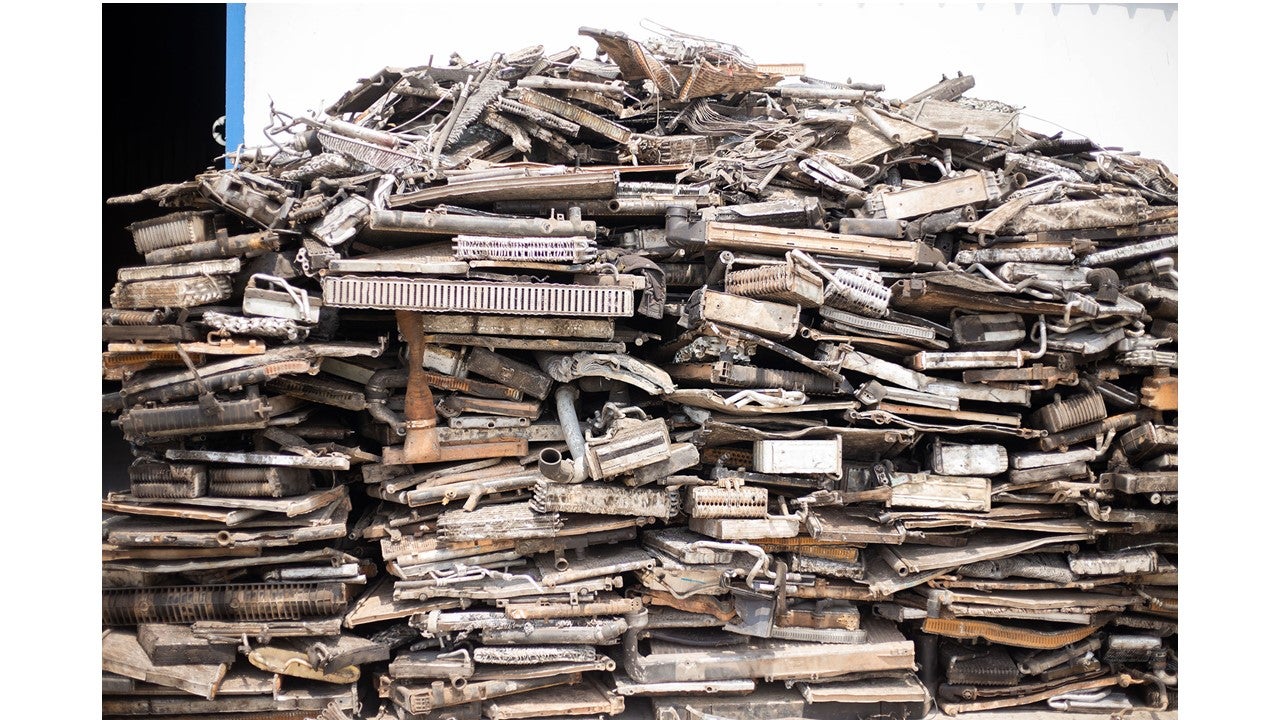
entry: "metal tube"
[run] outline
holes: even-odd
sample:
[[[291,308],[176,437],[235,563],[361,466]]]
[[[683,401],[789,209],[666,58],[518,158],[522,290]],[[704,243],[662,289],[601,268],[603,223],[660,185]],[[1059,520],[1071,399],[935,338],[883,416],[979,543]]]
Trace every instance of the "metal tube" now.
[[[556,388],[555,395],[557,413],[572,460],[572,473],[567,477],[563,477],[563,459],[558,465],[554,475],[543,472],[549,479],[565,482],[582,482],[586,476],[586,443],[574,403],[579,391],[574,384],[566,384]],[[542,465],[540,457],[540,470]]]
[[[365,389],[366,409],[376,420],[390,426],[400,437],[406,434],[404,418],[388,407],[387,402],[393,387],[404,387],[407,383],[408,371],[404,369],[384,369],[374,373],[366,384]]]
[[[571,210],[569,218],[564,220],[554,220],[546,218],[494,217],[426,212],[375,210],[370,214],[368,230],[382,239],[396,238],[402,244],[418,243],[421,235],[450,235],[467,234],[510,237],[535,236],[555,237],[596,236],[596,222],[582,220]]]
[[[563,385],[556,390],[555,395],[558,415],[565,433],[571,456],[576,463],[584,461],[586,452],[585,441],[574,404],[578,392],[574,385]]]
[[[548,77],[537,76],[523,78],[517,81],[516,86],[537,89],[570,90],[583,90],[612,95],[623,96],[625,91],[623,87],[611,84],[577,81]]]
[[[865,118],[886,138],[897,144],[902,144],[902,139],[901,134],[889,128],[875,111],[869,108],[863,102],[857,102],[854,106],[858,111]]]
[[[554,448],[547,448],[542,450],[539,456],[539,470],[544,477],[556,482],[573,482],[574,470],[574,461],[564,459],[560,451]]]
[[[864,86],[869,89],[835,88],[804,86],[778,86],[766,88],[766,92],[777,93],[783,97],[802,99],[824,99],[861,101],[866,97],[870,89],[876,87],[883,89],[883,86]]]

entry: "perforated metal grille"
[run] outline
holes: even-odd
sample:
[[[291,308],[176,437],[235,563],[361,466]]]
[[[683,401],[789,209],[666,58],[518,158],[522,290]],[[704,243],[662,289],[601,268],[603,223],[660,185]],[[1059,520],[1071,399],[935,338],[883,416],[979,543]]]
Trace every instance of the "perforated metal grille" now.
[[[760,487],[724,488],[708,486],[694,487],[690,492],[691,498],[690,516],[698,518],[764,518],[767,513],[768,492]]]
[[[585,237],[548,238],[542,237],[529,237],[507,238],[459,235],[454,240],[454,256],[461,260],[495,260],[553,262],[587,262],[594,259],[597,253],[595,241]]]
[[[339,307],[417,310],[427,312],[469,312],[498,314],[612,317],[628,317],[634,314],[634,298],[630,288],[524,283],[495,283],[386,277],[330,276],[323,279],[324,304]]]

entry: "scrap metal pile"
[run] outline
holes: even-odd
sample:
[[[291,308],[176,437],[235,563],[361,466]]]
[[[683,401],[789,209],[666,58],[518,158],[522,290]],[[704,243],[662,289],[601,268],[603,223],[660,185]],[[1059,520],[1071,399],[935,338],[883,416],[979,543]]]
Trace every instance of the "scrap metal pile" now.
[[[1069,710],[1175,706],[1177,681],[1177,178],[1160,161],[1020,128],[1017,108],[967,96],[973,77],[948,78],[904,101],[884,97],[880,86],[812,80],[800,65],[756,65],[734,46],[675,33],[644,44],[619,33],[582,27],[600,53],[529,48],[482,61],[379,71],[315,118],[273,113],[269,146],[234,153],[234,167],[112,201],[155,203],[170,213],[130,227],[142,264],[122,270],[103,315],[104,375],[121,383],[102,403],[135,451],[130,488],[103,501],[103,709],[106,716],[474,718],[647,717],[670,719],[912,717],[1040,703]]]

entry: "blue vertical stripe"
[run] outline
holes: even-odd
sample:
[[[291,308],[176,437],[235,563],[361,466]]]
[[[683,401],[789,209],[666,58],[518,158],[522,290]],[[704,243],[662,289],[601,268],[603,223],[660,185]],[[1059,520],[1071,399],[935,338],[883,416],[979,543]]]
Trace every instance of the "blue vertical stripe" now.
[[[244,121],[245,45],[245,5],[241,3],[228,3],[226,15],[226,35],[225,72],[226,81],[225,102],[225,140],[227,152],[234,152],[244,141]],[[229,158],[225,161],[227,167],[231,167],[233,160]]]

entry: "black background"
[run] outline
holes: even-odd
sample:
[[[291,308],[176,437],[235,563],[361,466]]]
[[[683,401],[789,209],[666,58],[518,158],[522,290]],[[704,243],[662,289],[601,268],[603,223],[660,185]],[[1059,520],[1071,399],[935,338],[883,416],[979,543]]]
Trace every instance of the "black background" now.
[[[215,159],[225,150],[213,138],[213,123],[225,113],[226,4],[122,5],[103,4],[103,85],[103,147],[102,210],[103,216],[102,307],[109,307],[108,297],[119,267],[143,264],[125,227],[131,223],[172,212],[152,202],[123,205],[105,205],[106,197],[135,193],[157,184],[187,181],[206,168],[223,162]],[[132,458],[119,430],[109,425],[115,414],[103,414],[103,491],[128,488],[126,469]],[[118,383],[103,381],[103,392],[118,390]]]

